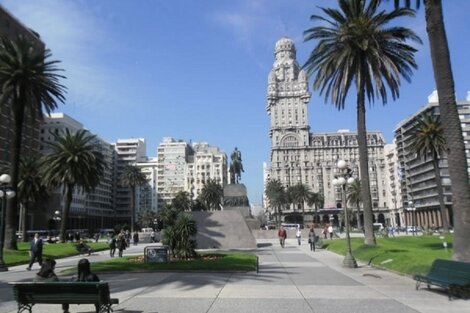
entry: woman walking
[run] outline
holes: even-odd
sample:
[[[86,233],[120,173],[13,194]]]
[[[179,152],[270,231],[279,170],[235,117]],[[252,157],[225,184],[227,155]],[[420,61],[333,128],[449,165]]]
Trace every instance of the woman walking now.
[[[315,252],[315,248],[316,234],[315,234],[313,226],[310,229],[309,235],[308,237],[308,241],[310,245],[310,250],[314,252]]]

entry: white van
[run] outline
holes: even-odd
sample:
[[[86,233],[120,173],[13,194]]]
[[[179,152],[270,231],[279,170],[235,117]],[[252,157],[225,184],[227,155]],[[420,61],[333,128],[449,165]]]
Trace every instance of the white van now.
[[[373,223],[373,229],[377,231],[377,230],[381,231],[379,230],[383,230],[383,228],[384,228],[382,223]]]
[[[142,227],[141,232],[147,233],[145,232],[150,232],[154,231],[153,228],[143,228]]]

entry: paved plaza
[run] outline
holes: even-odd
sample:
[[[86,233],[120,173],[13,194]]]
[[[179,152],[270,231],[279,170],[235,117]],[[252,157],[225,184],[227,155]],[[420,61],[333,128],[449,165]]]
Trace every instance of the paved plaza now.
[[[359,269],[349,269],[341,267],[342,257],[322,249],[310,253],[308,244],[297,245],[296,239],[288,239],[286,246],[283,250],[275,239],[258,240],[259,272],[239,273],[194,273],[176,272],[99,274],[100,278],[110,283],[112,297],[119,298],[120,304],[112,307],[116,313],[151,313],[182,312],[189,313],[273,312],[300,313],[304,312],[327,313],[396,313],[422,312],[427,313],[455,313],[470,312],[470,301],[459,299],[449,301],[447,295],[437,288],[430,291],[423,289],[416,291],[414,281],[410,278],[360,264]],[[30,281],[37,270],[37,263],[31,272],[27,272],[24,265],[10,268],[9,272],[0,273],[0,313],[16,312],[17,306],[13,299],[11,288],[7,283],[11,281]],[[33,313],[62,313],[61,305],[39,305],[33,307]],[[58,260],[57,273],[62,268],[75,265],[81,257],[76,257]],[[71,305],[70,312],[94,312],[94,305]],[[91,262],[108,258],[106,251],[89,256]],[[145,245],[141,244],[125,251],[127,253],[142,253]]]

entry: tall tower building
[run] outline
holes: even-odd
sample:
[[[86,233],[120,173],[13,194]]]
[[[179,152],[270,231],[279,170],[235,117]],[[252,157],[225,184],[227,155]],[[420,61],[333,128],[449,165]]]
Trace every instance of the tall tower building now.
[[[158,165],[157,168],[157,209],[159,210],[166,204],[170,203],[171,201],[179,191],[185,191],[185,182],[187,163],[187,158],[189,154],[190,146],[182,140],[176,140],[169,137],[165,137],[158,147],[157,152]]]
[[[285,188],[299,184],[307,185],[311,191],[322,194],[325,199],[325,206],[318,210],[317,222],[327,222],[339,223],[339,215],[342,211],[343,205],[340,190],[332,185],[332,181],[337,172],[336,162],[342,158],[354,170],[355,176],[359,177],[357,133],[353,133],[348,130],[340,130],[336,132],[310,133],[310,127],[308,123],[308,110],[307,106],[311,95],[309,91],[306,73],[299,66],[296,60],[296,51],[294,43],[291,39],[283,37],[275,45],[275,60],[271,71],[268,76],[267,111],[271,121],[270,133],[271,143],[271,167],[265,175],[266,180],[279,180]],[[367,137],[369,156],[371,184],[374,218],[380,222],[386,223],[390,218],[386,202],[385,181],[385,165],[383,149],[385,142],[382,132],[368,132]],[[306,213],[304,221],[297,206],[292,205],[289,210],[283,210],[283,219],[290,222],[303,223],[311,222],[314,210],[305,203],[304,208]],[[269,208],[271,215],[275,213],[273,208]]]
[[[141,138],[132,138],[128,139],[118,139],[114,146],[116,153],[115,174],[114,172],[115,182],[115,195],[116,217],[118,223],[130,223],[131,207],[131,195],[129,187],[123,186],[120,182],[120,178],[126,166],[135,165],[139,162],[146,161],[146,148],[145,139]],[[133,207],[137,208],[137,204]]]

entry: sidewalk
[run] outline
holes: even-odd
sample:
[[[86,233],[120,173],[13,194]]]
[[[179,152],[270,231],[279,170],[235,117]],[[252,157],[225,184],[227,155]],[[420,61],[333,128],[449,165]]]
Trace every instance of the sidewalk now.
[[[458,299],[449,302],[447,296],[436,288],[430,291],[424,289],[416,291],[414,281],[410,278],[362,265],[357,269],[342,268],[342,257],[324,250],[310,251],[306,241],[299,247],[295,239],[288,239],[284,250],[280,247],[277,240],[258,240],[259,246],[256,252],[259,257],[260,267],[259,273],[188,273],[176,272],[154,273],[126,273],[100,274],[100,278],[110,283],[112,296],[119,298],[120,304],[113,307],[115,312],[149,313],[182,312],[192,312],[227,313],[236,312],[341,313],[345,312],[376,313],[409,313],[413,312],[442,313],[470,312],[470,301]],[[33,272],[28,272],[20,268],[7,273],[0,273],[0,313],[16,312],[16,305],[11,294],[11,286],[5,285],[5,281],[30,280]],[[38,305],[33,308],[33,313],[61,313],[60,305]],[[70,305],[71,312],[93,312],[95,308],[91,305]],[[58,265],[76,264],[77,258],[73,260],[62,260]],[[90,257],[91,262],[107,256],[103,254]],[[135,251],[143,250],[144,245],[139,245]]]

